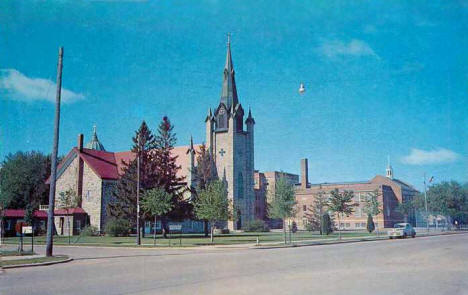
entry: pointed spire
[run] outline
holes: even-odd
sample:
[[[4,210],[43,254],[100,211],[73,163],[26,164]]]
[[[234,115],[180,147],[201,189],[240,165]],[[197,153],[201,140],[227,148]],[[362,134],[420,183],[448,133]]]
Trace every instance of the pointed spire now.
[[[245,122],[246,122],[246,124],[252,123],[255,124],[255,120],[253,118],[251,113],[251,109],[249,105],[249,109],[248,116]]]
[[[225,104],[228,110],[230,110],[232,106],[238,105],[237,89],[236,88],[235,77],[234,79],[235,73],[234,68],[232,60],[230,44],[230,34],[228,34],[227,49],[226,59],[224,71],[223,76],[223,80],[221,98],[221,103]]]
[[[209,108],[207,114],[207,118],[206,116],[205,122],[209,121],[207,120],[212,120],[213,116],[211,108]]]
[[[189,153],[194,154],[195,152],[195,151],[193,143],[193,137],[191,134],[190,139],[190,144],[189,148],[186,153],[188,154]]]
[[[91,141],[86,144],[86,148],[101,151],[105,151],[104,147],[103,146],[100,142],[97,135],[97,129],[96,125],[93,125],[93,134],[91,140]]]

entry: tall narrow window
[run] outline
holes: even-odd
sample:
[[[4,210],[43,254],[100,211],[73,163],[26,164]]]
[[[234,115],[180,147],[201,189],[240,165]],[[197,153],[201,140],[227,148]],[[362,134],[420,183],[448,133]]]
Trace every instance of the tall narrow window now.
[[[243,198],[244,192],[244,185],[243,176],[241,172],[238,175],[237,186],[238,184],[238,198]]]

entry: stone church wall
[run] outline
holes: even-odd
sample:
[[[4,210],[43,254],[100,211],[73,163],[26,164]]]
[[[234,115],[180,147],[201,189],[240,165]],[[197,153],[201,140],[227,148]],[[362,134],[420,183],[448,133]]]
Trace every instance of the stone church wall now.
[[[102,202],[101,198],[102,192],[102,181],[98,175],[84,162],[83,177],[83,187],[82,208],[86,211],[89,216],[89,220],[91,225],[96,227],[99,230],[104,230],[101,227],[101,206]]]

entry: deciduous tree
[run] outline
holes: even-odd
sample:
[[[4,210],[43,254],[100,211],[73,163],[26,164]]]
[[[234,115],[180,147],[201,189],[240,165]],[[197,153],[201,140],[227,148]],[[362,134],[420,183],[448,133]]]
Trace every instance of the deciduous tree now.
[[[338,227],[339,239],[341,239],[341,219],[344,215],[349,216],[353,211],[353,207],[356,205],[351,202],[354,196],[352,191],[346,191],[341,192],[337,189],[330,191],[329,207],[332,211],[336,213],[338,218]]]
[[[293,185],[288,182],[284,177],[280,177],[276,184],[276,187],[272,197],[271,195],[272,201],[269,210],[269,214],[271,218],[281,218],[283,221],[284,243],[287,244],[286,227],[286,219],[293,217],[295,213],[294,209],[296,204],[295,191]]]
[[[169,212],[173,206],[172,201],[172,196],[164,190],[160,188],[154,188],[149,190],[148,190],[143,194],[142,203],[142,207],[145,212],[150,215],[154,217],[154,245],[156,245],[156,231],[157,217],[161,216]]]
[[[28,207],[33,211],[41,204],[46,204],[48,200],[49,185],[45,183],[50,173],[50,157],[38,152],[22,152],[20,151],[14,154],[8,154],[0,166],[0,189],[1,193],[0,197],[0,201],[5,208],[20,209],[24,209]]]
[[[214,238],[214,230],[216,222],[228,220],[231,214],[230,209],[230,204],[227,197],[227,190],[224,181],[216,180],[209,183],[206,188],[199,192],[198,197],[195,204],[195,213],[197,217],[201,219],[205,219],[210,221],[210,239],[213,244]]]

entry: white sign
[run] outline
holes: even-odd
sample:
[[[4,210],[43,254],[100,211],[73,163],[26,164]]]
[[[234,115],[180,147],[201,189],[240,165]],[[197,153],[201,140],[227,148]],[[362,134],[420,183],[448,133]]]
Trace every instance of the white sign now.
[[[22,229],[22,233],[25,234],[32,234],[32,226],[23,226]]]
[[[169,225],[169,229],[172,231],[180,231],[182,229],[182,225],[178,224],[180,225]]]

